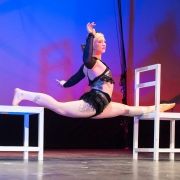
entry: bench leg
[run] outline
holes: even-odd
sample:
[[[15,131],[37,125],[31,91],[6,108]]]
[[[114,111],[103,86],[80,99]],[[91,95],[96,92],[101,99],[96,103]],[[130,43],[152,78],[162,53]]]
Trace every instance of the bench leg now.
[[[39,113],[38,118],[38,146],[40,150],[39,149],[38,156],[38,160],[43,160],[44,145],[44,112],[40,112],[42,113]]]
[[[24,146],[27,147],[29,146],[29,116],[30,115],[26,114],[24,116]],[[28,160],[28,151],[24,151],[24,159],[27,160]]]
[[[135,148],[138,148],[138,141],[139,127],[139,119],[136,117],[134,117],[134,125],[133,140],[133,159],[136,160],[138,159],[138,152],[135,151]]]
[[[175,147],[175,120],[171,120],[170,123],[170,150],[174,149]],[[174,152],[170,152],[169,157],[170,160],[174,160]]]
[[[158,115],[157,114],[154,120],[154,146],[153,159],[157,161],[159,160],[159,132],[160,120]]]

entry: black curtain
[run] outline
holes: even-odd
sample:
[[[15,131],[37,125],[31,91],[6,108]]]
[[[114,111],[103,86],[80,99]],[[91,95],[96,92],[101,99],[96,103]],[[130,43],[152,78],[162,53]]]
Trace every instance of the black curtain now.
[[[126,76],[127,72],[126,61],[125,49],[124,45],[123,30],[122,15],[121,0],[117,0],[117,16],[114,17],[117,17],[116,22],[117,22],[116,26],[117,30],[118,43],[119,53],[121,68],[120,83],[119,83],[121,87],[121,92],[123,96],[122,101],[123,104],[127,104],[127,89]],[[128,127],[129,123],[129,119],[128,117],[124,117],[126,118],[122,119],[121,124],[124,128],[124,139],[126,143],[126,148],[129,149],[129,145],[128,134],[129,130]],[[116,13],[116,8],[115,11]]]

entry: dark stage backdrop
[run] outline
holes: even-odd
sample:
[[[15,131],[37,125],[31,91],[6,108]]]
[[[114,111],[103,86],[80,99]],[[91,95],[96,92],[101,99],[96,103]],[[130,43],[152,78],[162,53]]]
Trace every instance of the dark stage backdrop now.
[[[61,116],[51,111],[46,109],[45,114],[44,122],[45,120],[44,129],[44,149],[57,149],[61,148],[66,149],[71,148],[75,149],[76,148],[86,148],[90,149],[95,148],[99,148],[99,149],[103,148],[107,149],[122,148],[126,147],[126,142],[124,136],[124,130],[123,126],[120,126],[121,122],[124,117],[118,117],[110,119],[104,119],[94,120],[89,118],[83,119],[78,119]],[[0,138],[0,145],[7,146],[13,145],[18,146],[23,145],[23,116],[5,115],[1,115],[0,128],[1,135]],[[37,115],[30,115],[30,130],[29,134],[30,146],[38,146],[38,141],[37,137],[38,135],[38,130]]]
[[[117,34],[118,30],[117,22],[118,17],[116,0],[99,0],[93,1],[73,0],[59,1],[53,0],[49,1],[37,0],[2,0],[0,3],[0,20],[1,24],[0,33],[0,81],[1,85],[0,94],[0,105],[10,105],[12,100],[14,88],[19,87],[26,90],[35,91],[49,94],[59,101],[69,101],[78,99],[81,94],[89,89],[86,80],[84,80],[74,87],[66,89],[59,88],[54,79],[68,79],[71,75],[77,71],[82,62],[82,55],[80,44],[85,42],[86,34],[86,23],[94,21],[97,25],[96,30],[104,33],[107,41],[107,52],[103,55],[103,59],[111,68],[116,82],[112,100],[121,103],[122,97],[120,90],[119,81],[121,73]],[[146,65],[150,65],[156,63],[162,63],[162,83],[161,98],[162,102],[176,102],[177,104],[173,111],[180,112],[180,80],[178,72],[180,67],[180,54],[179,50],[180,46],[180,14],[179,10],[180,6],[180,1],[176,0],[148,1],[121,0],[123,29],[127,67],[127,103],[133,106],[134,87],[134,69]],[[46,109],[45,114],[45,148],[75,148],[75,146],[81,148],[90,148],[121,147],[126,146],[124,140],[124,129],[120,124],[124,117],[118,117],[110,119],[98,120],[65,118],[67,117],[59,116],[52,112]],[[0,139],[0,143],[8,143],[7,136],[13,137],[10,141],[14,142],[21,141],[20,137],[13,136],[13,131],[20,133],[22,125],[21,120],[15,122],[5,115],[1,115],[0,118],[4,133],[3,138]],[[141,104],[146,105],[154,103],[152,89],[141,92],[142,99]],[[37,143],[33,139],[36,134],[36,127],[35,120],[32,120],[31,143]],[[129,119],[129,141],[132,145],[132,118]],[[145,74],[143,80],[153,78],[152,74]],[[34,104],[29,102],[23,102],[19,105],[25,105],[34,106]],[[145,130],[139,133],[146,133],[143,137],[149,138],[151,133],[148,134]],[[152,144],[146,140],[142,141],[142,146]],[[164,135],[168,133],[168,126],[167,122],[164,126],[165,131]],[[4,130],[9,128],[9,132]]]

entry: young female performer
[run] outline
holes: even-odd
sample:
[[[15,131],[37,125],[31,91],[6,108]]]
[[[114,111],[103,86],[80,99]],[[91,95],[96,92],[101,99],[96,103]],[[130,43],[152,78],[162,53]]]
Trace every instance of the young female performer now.
[[[98,119],[101,118],[108,118],[117,116],[121,115],[128,116],[134,116],[152,112],[155,110],[155,106],[130,106],[119,103],[113,102],[111,100],[114,85],[114,81],[111,74],[111,70],[109,68],[102,60],[101,55],[105,52],[106,48],[106,41],[104,35],[101,33],[97,33],[94,28],[95,24],[93,23],[88,23],[87,26],[88,36],[86,40],[86,44],[83,50],[83,63],[78,72],[72,76],[69,80],[65,81],[58,81],[60,86],[65,88],[70,87],[76,84],[80,81],[86,76],[88,79],[91,90],[82,95],[79,100],[75,101],[67,102],[59,102],[50,96],[46,94],[26,91],[16,88],[13,100],[12,105],[16,106],[23,100],[27,100],[32,101],[44,107],[48,108],[57,113],[61,115],[77,118],[89,117]],[[174,107],[175,103],[170,104],[160,104],[160,111],[162,112],[170,109]]]

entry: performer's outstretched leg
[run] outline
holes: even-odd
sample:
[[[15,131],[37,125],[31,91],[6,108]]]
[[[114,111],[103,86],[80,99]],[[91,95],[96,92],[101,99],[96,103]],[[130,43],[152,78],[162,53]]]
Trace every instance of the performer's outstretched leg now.
[[[89,117],[93,116],[96,112],[90,105],[82,100],[77,101],[65,102],[66,103],[56,101],[55,99],[50,96],[46,94],[27,91],[22,90],[18,88],[16,88],[14,93],[14,97],[12,103],[13,106],[18,106],[18,105],[22,100],[26,100],[31,101],[35,103],[41,105],[39,106],[45,107],[61,115],[67,116],[70,117],[80,117],[78,118],[85,117]]]
[[[120,103],[112,102],[111,102],[101,114],[97,116],[93,117],[94,119],[109,118],[122,115],[127,116],[138,116],[143,114],[148,113],[154,112],[155,108],[155,106],[128,106]],[[160,112],[163,112],[168,110],[174,107],[175,105],[175,103],[170,103],[172,104],[160,104]]]
[[[59,102],[50,96],[42,93],[37,93],[26,91],[16,88],[13,100],[12,105],[16,106],[23,100],[28,100],[34,102],[39,105],[50,109],[55,112],[61,115],[77,118],[76,117],[82,118],[83,117],[89,117],[93,116],[96,112],[96,110],[90,105],[82,100],[68,102],[62,103],[64,102]],[[141,115],[145,113],[149,113],[154,111],[155,110],[155,106],[129,106],[119,103],[111,102],[100,115],[94,117],[92,117],[97,119],[104,118],[109,118],[121,115],[128,116],[136,116]],[[176,103],[171,103],[173,104],[161,104],[160,107],[160,111],[162,112],[170,109],[174,107]]]

